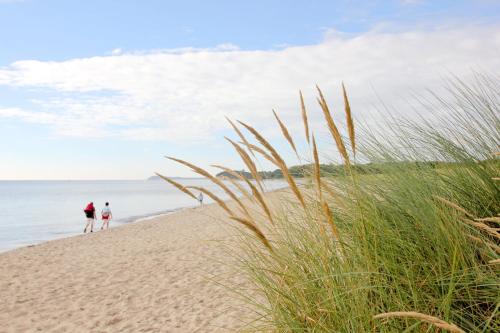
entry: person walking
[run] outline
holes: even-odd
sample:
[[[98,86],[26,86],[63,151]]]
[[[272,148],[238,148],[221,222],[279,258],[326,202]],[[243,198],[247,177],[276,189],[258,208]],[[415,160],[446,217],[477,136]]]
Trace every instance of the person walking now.
[[[109,227],[109,222],[112,217],[112,215],[111,211],[109,207],[109,202],[107,202],[106,201],[105,206],[102,210],[101,214],[102,218],[102,223],[101,230],[105,229],[104,228],[105,225],[107,230]]]
[[[204,200],[203,194],[201,191],[198,196],[198,200],[200,204],[201,207],[203,204],[203,198]]]
[[[90,232],[93,232],[93,228],[95,217],[96,219],[95,213],[95,209],[93,203],[94,202],[90,202],[84,210],[87,219],[87,223],[84,231],[85,234],[90,224]]]

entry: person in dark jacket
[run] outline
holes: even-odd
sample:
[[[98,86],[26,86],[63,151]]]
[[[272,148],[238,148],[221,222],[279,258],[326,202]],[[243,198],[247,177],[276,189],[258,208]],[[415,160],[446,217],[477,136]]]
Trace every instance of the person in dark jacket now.
[[[84,230],[84,233],[86,233],[89,226],[90,224],[90,232],[94,232],[93,231],[94,220],[96,219],[95,210],[95,208],[93,204],[93,202],[90,202],[84,210],[87,220],[87,222],[86,226]]]

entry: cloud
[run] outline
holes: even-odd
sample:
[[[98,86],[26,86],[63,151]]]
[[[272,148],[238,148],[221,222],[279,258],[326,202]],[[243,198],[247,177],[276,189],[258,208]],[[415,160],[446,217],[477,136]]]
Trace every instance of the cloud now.
[[[442,86],[442,79],[451,73],[463,77],[475,70],[496,73],[500,65],[500,26],[483,25],[466,27],[398,32],[373,31],[353,36],[330,32],[321,43],[301,46],[290,46],[277,50],[242,50],[229,43],[212,49],[157,50],[152,52],[119,53],[115,55],[73,59],[58,62],[30,60],[18,61],[0,69],[0,85],[22,88],[28,94],[33,89],[39,92],[30,109],[0,109],[0,117],[9,117],[50,126],[57,135],[91,137],[100,136],[132,139],[165,140],[177,143],[192,143],[209,140],[217,136],[219,131],[228,128],[223,119],[225,115],[251,122],[262,128],[267,127],[272,118],[270,110],[275,107],[293,130],[300,127],[298,108],[298,90],[302,89],[307,97],[308,105],[316,107],[314,85],[320,85],[334,107],[341,103],[339,88],[342,79],[348,87],[354,111],[358,118],[366,119],[372,115],[377,98],[373,90],[387,103],[395,105],[401,112],[405,112],[405,100],[412,92]],[[313,110],[310,117],[319,121],[319,113]],[[44,98],[43,91],[51,92]],[[54,91],[61,96],[54,98]]]
[[[120,48],[116,48],[112,50],[111,53],[113,55],[119,55],[123,53],[123,50]]]
[[[9,118],[18,118],[24,121],[34,123],[49,124],[53,124],[56,122],[55,115],[50,113],[38,112],[31,112],[25,111],[19,108],[0,108],[0,117]]]

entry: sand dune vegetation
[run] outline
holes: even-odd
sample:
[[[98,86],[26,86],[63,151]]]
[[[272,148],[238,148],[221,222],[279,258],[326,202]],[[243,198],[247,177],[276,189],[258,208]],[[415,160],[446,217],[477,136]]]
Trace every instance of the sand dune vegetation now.
[[[258,313],[258,319],[247,328],[255,331],[300,332],[500,332],[500,228],[500,165],[498,159],[500,143],[500,81],[479,74],[470,85],[454,79],[446,97],[432,96],[433,103],[420,106],[435,108],[422,113],[429,116],[407,118],[388,117],[386,126],[375,128],[356,126],[346,90],[342,84],[343,110],[331,109],[322,91],[318,87],[318,102],[325,126],[340,155],[342,172],[334,175],[322,174],[320,166],[324,157],[315,137],[315,131],[308,122],[310,109],[300,95],[300,113],[296,116],[303,120],[306,152],[297,151],[299,133],[291,132],[275,111],[276,125],[294,152],[308,163],[308,182],[301,184],[292,176],[282,154],[255,128],[241,121],[230,121],[241,142],[229,141],[254,178],[254,182],[234,172],[234,177],[248,184],[252,190],[244,193],[259,209],[248,208],[244,200],[230,207],[209,190],[196,188],[210,196],[224,209],[231,219],[248,231],[240,244],[244,251],[237,259],[258,292],[247,301],[249,308]],[[280,169],[291,190],[278,206],[269,204],[257,168],[259,158],[267,160]],[[240,196],[206,171],[180,159],[173,159],[212,180],[233,198]],[[342,128],[334,121],[333,112],[343,112],[347,128]],[[377,165],[378,173],[366,174],[358,167],[370,163]],[[185,193],[192,195],[189,188],[174,184]],[[229,173],[229,168],[218,166]]]

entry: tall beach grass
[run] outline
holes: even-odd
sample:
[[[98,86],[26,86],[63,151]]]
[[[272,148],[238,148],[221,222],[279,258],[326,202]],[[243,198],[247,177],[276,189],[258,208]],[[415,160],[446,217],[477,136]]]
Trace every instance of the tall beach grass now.
[[[201,189],[223,207],[233,222],[240,224],[248,231],[239,260],[257,291],[253,302],[249,299],[249,307],[258,312],[260,318],[250,327],[256,331],[294,332],[500,332],[500,216],[499,162],[500,140],[500,81],[480,75],[471,85],[454,79],[448,97],[432,96],[434,110],[425,110],[437,116],[412,120],[391,117],[383,128],[355,128],[347,93],[343,86],[344,110],[331,110],[322,92],[318,87],[318,103],[328,131],[341,156],[344,173],[334,177],[320,174],[321,153],[308,120],[308,110],[300,93],[300,113],[309,152],[299,152],[295,141],[300,134],[290,132],[275,112],[277,126],[293,150],[305,160],[311,161],[310,187],[300,186],[290,174],[284,159],[268,140],[249,124],[230,121],[242,143],[229,141],[256,180],[255,184],[239,176],[250,188],[232,209],[208,190]],[[282,170],[291,190],[279,208],[269,204],[265,189],[257,174],[257,160],[263,158]],[[227,192],[231,190],[203,169],[181,160],[173,159],[213,181]],[[376,165],[377,173],[361,174],[356,167],[358,161]],[[345,137],[332,116],[332,112],[342,112],[346,118]],[[175,186],[191,196],[190,190],[175,182]]]

